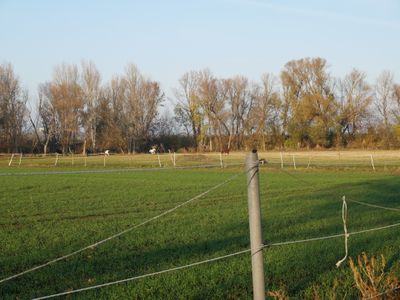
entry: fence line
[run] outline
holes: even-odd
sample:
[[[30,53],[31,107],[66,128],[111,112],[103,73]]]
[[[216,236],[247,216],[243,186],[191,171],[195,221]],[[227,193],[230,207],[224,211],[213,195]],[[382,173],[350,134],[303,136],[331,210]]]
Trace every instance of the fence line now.
[[[355,200],[351,200],[347,199],[348,202],[352,202],[356,203],[360,205],[376,208],[378,208],[386,210],[400,212],[400,209],[398,208],[394,208],[377,205],[364,202]],[[313,187],[312,183],[289,172],[281,169],[281,173],[282,172],[295,179],[300,182],[301,182],[310,186],[312,191],[320,191],[323,189]]]
[[[184,269],[228,258],[250,252],[252,249],[246,249],[244,250],[225,255],[217,257],[172,268],[137,276],[124,279],[101,284],[78,289],[54,294],[49,295],[41,297],[35,298],[32,300],[37,300],[48,299],[52,298],[86,291],[100,288],[113,285],[127,282],[139,279],[158,275],[170,272]],[[280,246],[287,245],[304,243],[342,237],[346,234],[343,233],[341,234],[331,235],[312,238],[306,239],[272,243],[263,245],[263,249],[275,246]],[[381,230],[390,228],[400,226],[400,223],[396,223],[390,225],[362,230],[348,233],[348,235],[355,235],[363,233]]]
[[[16,274],[0,280],[0,284],[1,283],[14,279],[23,275],[45,267],[72,256],[84,251],[95,247],[106,242],[118,237],[144,225],[162,217],[175,211],[179,208],[184,206],[200,198],[226,184],[230,182],[242,174],[242,172],[232,176],[226,180],[193,197],[186,201],[178,205],[144,221],[140,223],[108,237],[104,239],[92,244],[70,253],[54,259],[50,261],[32,268],[26,270]]]
[[[34,271],[54,263],[72,256],[88,249],[93,248],[99,245],[122,235],[170,213],[191,202],[198,199],[233,180],[243,173],[239,173],[232,176],[226,180],[214,186],[202,193],[197,195],[186,201],[166,211],[143,222],[126,229],[120,232],[95,243],[75,251],[69,254],[59,257],[41,265],[32,268],[4,279],[0,280],[1,283]],[[85,291],[135,280],[192,267],[220,260],[250,252],[250,248],[241,251],[189,264],[142,275],[88,287],[36,298],[36,300],[43,299],[47,299]],[[342,237],[346,237],[363,233],[376,231],[400,226],[400,222],[394,224],[357,231],[349,232],[345,229],[345,233],[318,237],[300,240],[296,240],[266,244],[261,247],[264,249],[268,247],[304,243]],[[126,169],[124,170],[102,170],[94,171],[48,172],[57,174],[94,173],[106,173],[110,171],[119,172],[124,171],[139,170],[144,171],[144,169]],[[400,211],[400,209],[380,206],[353,200],[348,201],[376,208],[380,208],[388,210]],[[169,168],[150,168],[145,170],[187,169],[197,167],[206,167],[205,166],[197,166]],[[311,185],[309,182],[282,170],[282,171],[299,180]],[[368,299],[372,299],[392,291],[391,289],[385,292]],[[208,165],[207,167],[219,167],[219,165]],[[396,287],[394,290],[400,289]],[[347,249],[346,254],[347,257]]]
[[[341,233],[339,234],[329,235],[325,236],[306,239],[296,240],[287,241],[283,242],[268,243],[264,245],[264,248],[266,248],[274,246],[281,246],[295,244],[304,243],[323,240],[341,237],[345,236],[345,233]],[[400,222],[384,226],[367,229],[356,231],[346,233],[350,236],[369,232],[378,231],[386,229],[400,226]]]
[[[369,161],[367,162],[331,162],[315,161],[314,159],[311,163],[311,159],[308,157],[304,157],[304,161],[299,161],[299,157],[297,155],[296,165],[297,167],[302,166],[308,169],[312,167],[312,166],[321,167],[360,167],[371,168],[371,164]],[[379,166],[384,166],[385,163],[387,168],[389,167],[398,168],[399,168],[400,161],[388,161],[388,162],[381,162],[380,161]],[[268,159],[268,163],[271,165],[276,165],[282,168],[281,166],[282,164],[279,159],[269,160]],[[377,167],[376,163],[374,166]],[[293,165],[293,161],[291,164]],[[389,165],[387,164],[390,163]]]
[[[396,208],[392,208],[378,205],[368,203],[354,200],[348,200],[349,202],[353,202],[358,204],[361,205],[375,208],[379,208],[381,209],[393,211],[400,212],[400,209]]]
[[[0,173],[0,176],[23,176],[46,175],[52,175],[75,174],[80,174],[103,173],[107,173],[130,172],[144,172],[165,170],[188,169],[198,169],[205,168],[203,169],[214,168],[220,168],[220,164],[210,164],[208,165],[198,165],[184,166],[180,166],[173,168],[169,167],[155,168],[129,168],[121,169],[99,170],[87,170],[65,171],[58,171],[36,172],[21,172],[13,173],[9,172],[5,173]],[[226,167],[230,167],[243,166],[243,163],[234,163],[230,164],[225,164]]]
[[[31,300],[37,300],[48,299],[61,296],[77,293],[94,289],[101,288],[107,286],[123,283],[139,279],[149,277],[166,273],[170,272],[184,269],[199,265],[216,261],[243,254],[251,251],[251,249],[244,250],[233,253],[226,255],[197,262],[160,271],[146,274],[115,281],[97,285],[79,289],[64,292],[50,295],[36,298]]]

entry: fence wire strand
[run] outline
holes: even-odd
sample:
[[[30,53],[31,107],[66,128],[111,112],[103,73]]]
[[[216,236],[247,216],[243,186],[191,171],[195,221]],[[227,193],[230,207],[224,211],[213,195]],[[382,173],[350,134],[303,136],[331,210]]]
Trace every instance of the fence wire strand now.
[[[69,291],[59,293],[32,299],[33,300],[37,300],[48,299],[56,297],[63,296],[75,293],[101,288],[107,286],[114,285],[127,282],[136,280],[148,277],[159,275],[170,272],[184,269],[208,263],[213,262],[224,259],[243,254],[251,251],[251,249],[244,250],[229,254],[193,263],[164,270],[137,276],[115,281],[88,287]]]
[[[174,271],[176,271],[216,261],[251,252],[251,249],[246,249],[244,250],[221,256],[193,263],[159,271],[137,276],[124,279],[101,284],[78,289],[59,293],[53,294],[46,296],[35,298],[32,300],[37,300],[48,299],[52,298],[86,291],[127,282],[158,275]],[[263,249],[276,246],[280,246],[296,244],[305,243],[336,238],[342,237],[346,234],[342,233],[343,234],[338,234],[305,239],[271,243],[266,243],[263,245]],[[390,225],[367,229],[348,233],[348,235],[355,235],[368,232],[377,231],[394,227],[400,226],[400,223]]]
[[[395,208],[387,207],[379,205],[372,204],[365,202],[354,200],[346,199],[347,202],[351,202],[356,203],[360,205],[387,210],[392,211],[400,212],[400,210],[399,208]],[[312,191],[319,191],[322,189],[318,189],[314,187],[313,187],[312,183],[289,172],[283,169],[280,169],[281,171],[282,172],[298,181],[309,186],[310,186]]]
[[[196,200],[215,190],[233,180],[243,173],[242,172],[232,176],[226,180],[195,196],[186,201],[147,220],[97,242],[66,255],[57,258],[43,264],[24,271],[9,277],[0,280],[0,283],[10,280],[42,268],[77,254],[88,249],[93,248],[101,244],[118,237],[135,229],[164,216],[191,202]],[[109,286],[128,282],[148,277],[159,275],[170,272],[177,271],[212,262],[217,261],[250,252],[251,249],[244,250],[221,256],[180,266],[142,275],[82,288],[40,297],[33,300],[47,299],[77,293]],[[345,236],[346,238],[350,236],[392,228],[400,226],[400,222],[389,225],[349,232],[345,229],[345,233],[316,237],[312,238],[271,243],[264,243],[262,250],[271,247],[298,244],[331,239]],[[354,200],[347,200],[347,201],[371,207],[394,211],[400,211],[400,209],[381,206]],[[299,181],[312,187],[311,183],[301,178],[282,169],[279,169],[283,172]],[[364,298],[364,300],[374,299],[393,291],[400,289],[398,286],[397,288],[389,290],[369,298]],[[101,170],[93,172],[120,172],[132,171],[132,169],[124,170]],[[217,167],[217,165],[201,166],[179,167],[173,169],[180,169],[202,167]],[[165,170],[168,168],[152,168],[151,170]],[[258,165],[244,171],[246,173],[257,167]],[[72,171],[61,173],[63,174],[78,173]],[[92,172],[93,171],[82,171],[82,173]],[[58,174],[61,172],[54,172]]]
[[[94,243],[75,251],[49,261],[45,263],[26,270],[11,276],[5,278],[0,280],[0,284],[1,283],[14,279],[28,273],[32,272],[50,265],[75,255],[84,251],[95,247],[99,245],[123,235],[131,231],[144,225],[160,218],[175,211],[179,208],[188,204],[202,197],[224,185],[232,181],[243,173],[242,172],[232,176],[226,180],[193,197],[186,201],[178,205],[140,223],[108,237],[104,239]]]
[[[221,168],[220,164],[210,164],[206,165],[196,165],[184,166],[168,167],[146,168],[126,168],[122,169],[96,170],[81,170],[61,171],[25,172],[8,172],[0,173],[0,176],[25,176],[46,175],[57,175],[80,174],[84,174],[107,173],[115,173],[138,172],[145,172],[167,170],[177,170],[194,169],[198,169],[205,168],[203,169],[216,168]],[[243,166],[243,163],[232,163],[228,164],[225,164],[224,167],[230,167]]]

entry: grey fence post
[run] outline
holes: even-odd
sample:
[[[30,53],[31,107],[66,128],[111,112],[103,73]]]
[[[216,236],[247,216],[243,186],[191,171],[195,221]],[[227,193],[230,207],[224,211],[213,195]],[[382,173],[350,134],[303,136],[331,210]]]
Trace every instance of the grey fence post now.
[[[246,156],[246,162],[247,181],[248,193],[249,224],[250,232],[251,254],[253,288],[253,299],[258,300],[265,299],[264,267],[263,254],[263,244],[262,237],[261,216],[260,202],[259,189],[259,170],[258,163],[259,163],[257,151],[254,150]]]

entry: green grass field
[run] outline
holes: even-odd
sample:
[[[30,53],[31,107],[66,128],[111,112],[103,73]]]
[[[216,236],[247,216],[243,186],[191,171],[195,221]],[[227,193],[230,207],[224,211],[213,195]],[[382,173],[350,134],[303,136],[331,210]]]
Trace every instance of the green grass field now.
[[[38,174],[30,176],[0,175],[0,280],[14,274],[74,251],[145,221],[197,195],[236,174],[242,173],[229,183],[177,210],[108,242],[51,265],[0,284],[0,299],[27,299],[127,278],[183,265],[231,253],[249,248],[246,178],[241,167],[199,169],[171,169],[148,171],[126,171],[126,167],[158,167],[158,161],[148,155],[136,158],[129,164],[118,159],[108,161],[107,169],[121,169],[125,171],[105,173]],[[371,171],[367,163],[365,169],[316,168],[281,171],[277,165],[262,167],[260,174],[263,235],[267,244],[343,233],[341,214],[341,197],[389,207],[399,207],[400,177],[393,172]],[[187,269],[71,295],[68,299],[248,299],[252,297],[250,254],[241,255]],[[333,239],[292,245],[269,247],[264,250],[266,290],[275,290],[285,286],[292,298],[311,299],[316,285],[328,291],[338,279],[337,299],[354,299],[359,297],[347,262],[337,269],[335,263],[344,256],[344,238]],[[354,258],[362,252],[385,255],[388,269],[400,274],[399,227],[349,237],[349,255]],[[382,226],[400,222],[400,212],[381,210],[349,202],[348,228],[350,232]],[[69,159],[55,167],[54,158],[48,158],[48,165],[28,163],[17,166],[8,167],[8,159],[1,162],[0,173],[9,173],[103,169],[101,156],[95,164],[84,166],[75,159],[73,166]],[[220,158],[216,155],[212,159],[200,156],[195,159],[177,160],[181,165],[218,164]],[[227,165],[243,161],[240,155],[224,158]],[[171,167],[173,162],[164,156],[165,166]]]

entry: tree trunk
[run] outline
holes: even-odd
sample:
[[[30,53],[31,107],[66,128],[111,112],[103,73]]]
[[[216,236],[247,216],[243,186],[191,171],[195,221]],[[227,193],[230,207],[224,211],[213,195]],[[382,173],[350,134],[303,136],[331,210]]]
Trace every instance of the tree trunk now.
[[[85,155],[86,153],[86,140],[85,138],[83,145],[82,155]]]

